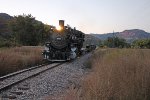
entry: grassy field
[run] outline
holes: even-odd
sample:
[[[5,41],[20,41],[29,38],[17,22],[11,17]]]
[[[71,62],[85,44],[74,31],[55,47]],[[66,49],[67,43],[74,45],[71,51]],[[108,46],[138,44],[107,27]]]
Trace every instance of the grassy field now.
[[[0,51],[0,76],[16,71],[22,69],[30,67],[36,65],[40,63],[42,63],[42,47],[29,47],[25,46],[23,47],[7,48],[1,48]]]
[[[81,93],[78,93],[78,90],[72,90],[68,93],[72,93],[68,95],[67,96],[66,100],[68,100],[73,97],[75,97],[75,99],[73,100],[150,100],[150,50],[145,49],[141,50],[137,49],[108,49],[106,50],[97,50],[94,55],[92,59],[92,72],[85,78],[81,87]]]

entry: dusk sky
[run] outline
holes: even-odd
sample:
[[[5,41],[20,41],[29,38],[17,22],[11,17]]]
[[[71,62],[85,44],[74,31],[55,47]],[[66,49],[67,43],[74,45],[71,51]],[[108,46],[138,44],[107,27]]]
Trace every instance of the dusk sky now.
[[[79,30],[80,30],[86,33],[104,33],[113,32],[113,29],[115,32],[122,31],[128,29],[142,29],[148,32],[150,32],[150,0],[0,0],[0,13],[7,13],[13,16],[15,15],[30,14],[35,17],[36,17],[36,19],[48,24],[53,25],[58,25],[58,20],[61,19],[65,20],[65,24],[69,24],[70,26],[75,27]]]

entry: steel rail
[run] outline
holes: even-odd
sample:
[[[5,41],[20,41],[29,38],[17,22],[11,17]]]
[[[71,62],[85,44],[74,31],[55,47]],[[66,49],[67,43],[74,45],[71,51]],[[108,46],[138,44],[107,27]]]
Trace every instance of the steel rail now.
[[[1,87],[0,88],[0,93],[4,90],[5,90],[21,82],[25,80],[36,76],[48,70],[50,70],[60,65],[65,64],[63,63],[59,63],[57,64],[52,66],[46,69],[39,72],[35,73],[32,75],[26,77],[15,82],[13,82],[7,85],[5,85]],[[13,74],[9,74],[11,75],[6,76],[3,78],[1,79],[4,80],[8,78],[12,77],[16,75],[18,75],[25,72],[38,68],[40,67],[38,66],[31,68],[24,71],[20,71]]]

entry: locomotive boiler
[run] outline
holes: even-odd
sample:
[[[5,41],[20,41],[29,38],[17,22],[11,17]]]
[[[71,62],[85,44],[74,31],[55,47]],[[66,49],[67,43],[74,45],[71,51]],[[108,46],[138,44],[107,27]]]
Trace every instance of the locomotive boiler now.
[[[57,28],[55,27],[51,28],[51,33],[49,39],[49,41],[45,43],[45,50],[43,51],[44,59],[48,60],[49,61],[67,61],[73,59],[74,59],[81,54],[81,49],[83,45],[84,39],[84,33],[80,31],[75,29],[76,28],[71,28],[71,27],[67,25],[68,26],[64,26],[64,20],[59,20],[59,27]]]

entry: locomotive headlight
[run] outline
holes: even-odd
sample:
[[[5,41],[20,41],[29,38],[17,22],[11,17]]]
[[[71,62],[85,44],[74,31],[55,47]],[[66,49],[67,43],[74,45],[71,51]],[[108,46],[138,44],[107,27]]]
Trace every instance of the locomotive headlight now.
[[[62,28],[61,26],[57,26],[56,28],[59,32],[60,30],[61,32]]]

